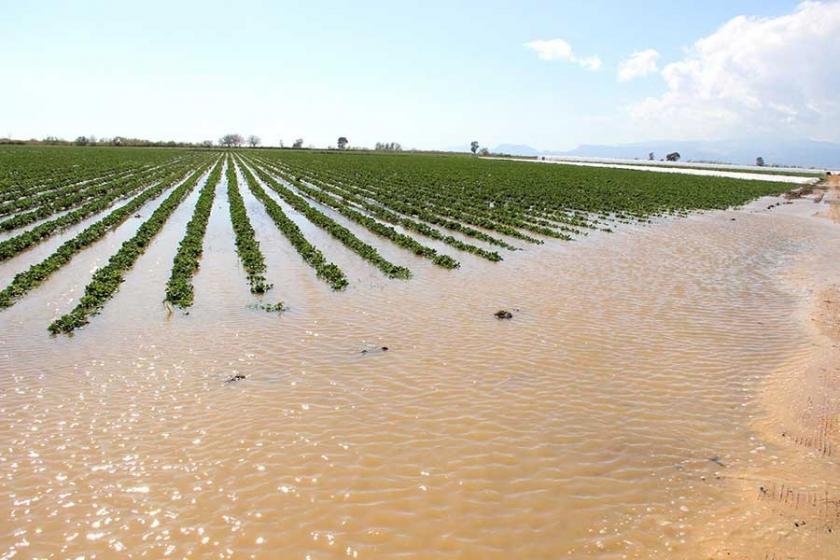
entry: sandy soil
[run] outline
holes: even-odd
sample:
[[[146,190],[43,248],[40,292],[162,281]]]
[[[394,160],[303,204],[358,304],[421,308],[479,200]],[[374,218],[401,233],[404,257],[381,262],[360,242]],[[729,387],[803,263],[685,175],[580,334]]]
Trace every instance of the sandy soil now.
[[[824,215],[836,223],[840,223],[840,175],[831,175],[825,183],[826,191],[825,196],[830,206],[830,210]]]
[[[840,529],[840,282],[833,272],[818,278],[804,272],[782,280],[812,294],[811,301],[795,319],[806,325],[807,337],[813,348],[806,361],[794,360],[769,375],[758,398],[765,414],[753,420],[758,450],[767,455],[767,460],[720,474],[728,491],[741,498],[741,507],[721,512],[718,531],[709,531],[704,549],[709,558],[759,558],[770,560],[840,557],[836,539]],[[830,197],[831,209],[815,215],[840,223],[840,178],[834,177],[807,196],[821,201],[821,196]],[[761,549],[741,546],[741,540],[734,538],[738,531],[760,536]],[[738,527],[734,534],[730,527]]]

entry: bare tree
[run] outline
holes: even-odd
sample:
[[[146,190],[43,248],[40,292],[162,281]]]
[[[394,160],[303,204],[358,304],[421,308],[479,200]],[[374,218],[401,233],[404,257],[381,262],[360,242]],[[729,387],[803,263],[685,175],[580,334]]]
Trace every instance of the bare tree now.
[[[213,145],[213,141],[211,140],[205,140],[200,144],[204,147],[212,147]]]
[[[279,146],[280,148],[284,148],[284,143],[283,139],[280,139],[279,142]]]
[[[301,138],[299,138],[294,141],[292,148],[299,149],[303,148],[303,146],[304,140]]]
[[[339,150],[342,150],[346,149],[347,145],[348,145],[349,141],[346,137],[342,136],[338,138],[337,142],[337,146]]]
[[[238,134],[226,134],[220,139],[219,144],[224,147],[238,147],[242,145],[243,141],[243,137]]]
[[[256,147],[261,143],[261,139],[257,136],[252,134],[248,138],[248,143],[252,149]]]
[[[478,141],[475,140],[471,142],[470,147],[472,154],[476,154],[478,150],[480,145]]]
[[[396,142],[377,142],[375,145],[375,151],[402,151],[401,143]]]
[[[764,167],[765,165],[765,161],[763,157],[760,156],[756,158],[756,161],[755,165],[760,167]]]
[[[488,156],[490,153],[488,149],[489,148],[483,147],[478,151],[478,155],[483,156]]]

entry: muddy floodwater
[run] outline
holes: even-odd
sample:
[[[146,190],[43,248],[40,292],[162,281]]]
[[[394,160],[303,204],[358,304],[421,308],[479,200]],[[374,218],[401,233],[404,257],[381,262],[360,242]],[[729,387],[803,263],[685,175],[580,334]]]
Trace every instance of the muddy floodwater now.
[[[72,308],[91,275],[142,222],[133,218],[0,316],[0,558],[543,558],[830,559],[840,557],[840,457],[837,346],[830,329],[840,276],[840,225],[820,216],[830,201],[805,198],[767,208],[782,199],[762,199],[743,209],[672,219],[510,253],[498,264],[464,256],[461,269],[449,272],[380,242],[383,255],[415,271],[410,281],[389,280],[303,221],[305,235],[348,273],[352,285],[344,292],[331,292],[297,256],[250,193],[242,191],[275,285],[262,301],[284,301],[290,309],[280,315],[257,310],[235,253],[223,184],[219,184],[191,312],[169,313],[161,303],[173,256],[198,194],[191,195],[127,276],[116,297],[76,336],[49,337],[48,322]],[[2,285],[30,263],[26,253],[0,268]],[[500,308],[514,313],[509,321],[493,317]]]

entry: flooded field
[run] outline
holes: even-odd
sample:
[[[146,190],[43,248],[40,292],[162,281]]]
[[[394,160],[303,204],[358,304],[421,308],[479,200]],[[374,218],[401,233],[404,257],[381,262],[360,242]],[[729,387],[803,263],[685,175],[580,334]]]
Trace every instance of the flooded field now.
[[[195,286],[196,306],[173,313],[160,303],[173,257],[199,194],[193,190],[128,274],[118,293],[95,320],[72,336],[50,336],[44,326],[72,308],[94,272],[139,226],[130,219],[0,316],[0,558],[642,558],[835,559],[840,548],[840,496],[837,381],[836,287],[840,272],[840,225],[813,214],[829,211],[829,196],[817,204],[810,197],[771,207],[783,199],[761,199],[738,211],[716,211],[593,233],[569,243],[551,243],[505,254],[504,265],[466,256],[457,270],[446,270],[391,246],[381,246],[382,256],[408,263],[415,275],[410,281],[391,281],[284,205],[309,239],[346,272],[351,286],[337,293],[315,277],[247,188],[241,191],[275,287],[262,301],[286,303],[282,315],[257,310],[235,252],[224,179],[217,187]],[[35,260],[25,252],[2,266],[2,285]],[[495,319],[498,309],[512,310],[512,321]],[[356,227],[358,237],[374,243],[375,237]],[[147,218],[159,199],[140,212]]]

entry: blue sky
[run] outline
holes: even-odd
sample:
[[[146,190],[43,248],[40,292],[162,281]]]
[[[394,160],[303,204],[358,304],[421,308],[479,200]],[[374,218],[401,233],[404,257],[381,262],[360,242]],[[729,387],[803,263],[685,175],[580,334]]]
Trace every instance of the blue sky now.
[[[835,140],[837,109],[826,96],[808,97],[836,83],[824,83],[823,73],[837,74],[837,30],[830,26],[820,43],[798,31],[813,21],[832,21],[839,3],[832,0],[819,4],[777,0],[681,2],[666,1],[456,2],[262,2],[258,1],[30,2],[0,0],[0,66],[5,80],[0,92],[0,135],[23,137],[98,135],[192,140],[215,139],[227,131],[259,134],[267,145],[302,137],[309,143],[324,147],[343,134],[358,146],[379,141],[399,141],[406,147],[441,148],[466,144],[474,138],[491,147],[502,142],[528,144],[543,149],[566,149],[586,142],[611,144],[658,138],[682,139],[777,134]],[[826,51],[813,65],[830,64],[801,78],[805,92],[766,77],[780,73],[774,65],[801,66],[803,57]],[[634,53],[648,51],[656,67],[619,81],[619,65]],[[528,42],[559,40],[575,53],[546,60]],[[728,32],[752,39],[735,53],[725,50],[730,41],[720,29],[740,15],[754,16]],[[699,52],[695,43],[705,37],[712,46]],[[579,62],[597,56],[599,68]]]

